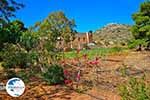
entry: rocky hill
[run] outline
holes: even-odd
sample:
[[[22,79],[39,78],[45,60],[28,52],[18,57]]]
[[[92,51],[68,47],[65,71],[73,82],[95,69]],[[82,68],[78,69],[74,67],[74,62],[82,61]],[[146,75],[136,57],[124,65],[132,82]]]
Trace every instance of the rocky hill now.
[[[131,26],[123,24],[109,23],[111,24],[106,25],[106,26],[96,31],[95,32],[93,35],[93,37],[96,43],[100,46],[109,46],[122,45],[126,45],[129,39],[130,40],[132,38],[133,38],[131,33],[130,30]]]

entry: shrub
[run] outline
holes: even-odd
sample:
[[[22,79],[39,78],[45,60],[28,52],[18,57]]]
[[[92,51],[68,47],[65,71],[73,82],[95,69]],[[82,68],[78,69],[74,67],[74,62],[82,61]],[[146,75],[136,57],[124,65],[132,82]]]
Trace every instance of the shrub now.
[[[36,75],[35,74],[35,73],[30,70],[30,71],[23,70],[16,73],[17,78],[18,77],[23,80],[23,81],[27,83],[30,82],[30,78]]]
[[[147,43],[145,39],[139,39],[135,40],[131,40],[128,44],[128,47],[131,49],[138,47],[140,45],[144,46],[145,48],[147,45]]]
[[[64,76],[63,69],[60,65],[54,64],[55,65],[51,65],[48,69],[43,75],[44,80],[48,82],[48,83],[52,85],[55,84],[62,84],[64,81]]]
[[[3,50],[3,54],[0,56],[2,56],[3,64],[2,64],[4,68],[17,68],[15,67],[24,68],[29,67],[36,57],[34,56],[36,56],[35,53],[28,53],[25,49],[21,48],[19,44],[17,45],[11,44],[7,44]]]
[[[38,33],[34,32],[27,30],[29,31],[27,31],[22,34],[21,34],[19,43],[28,51],[31,50],[39,45],[39,37]]]
[[[6,78],[9,79],[14,78],[12,77],[17,77],[16,73],[12,70],[7,70],[5,71],[6,73]]]
[[[150,100],[150,91],[148,90],[150,90],[149,86],[145,83],[143,79],[131,78],[129,82],[126,84],[122,85],[119,87],[120,95],[121,95],[123,100]]]

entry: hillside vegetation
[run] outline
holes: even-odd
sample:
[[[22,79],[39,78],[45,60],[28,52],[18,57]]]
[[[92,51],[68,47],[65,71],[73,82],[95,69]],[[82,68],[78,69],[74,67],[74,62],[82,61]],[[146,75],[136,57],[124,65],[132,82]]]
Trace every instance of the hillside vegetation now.
[[[113,23],[109,24],[102,28],[97,30],[98,31],[95,31],[94,35],[94,39],[96,43],[100,46],[105,46],[103,47],[108,46],[113,46],[117,44],[118,45],[126,45],[128,41],[132,39],[133,37],[130,30],[131,26],[123,24],[120,24]]]

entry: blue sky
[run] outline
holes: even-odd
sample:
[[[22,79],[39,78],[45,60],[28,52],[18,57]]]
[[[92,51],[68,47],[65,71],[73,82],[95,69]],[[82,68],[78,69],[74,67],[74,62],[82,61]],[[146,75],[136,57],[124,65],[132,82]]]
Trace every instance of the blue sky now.
[[[81,32],[85,32],[91,30],[95,31],[96,30],[100,28],[109,23],[116,23],[131,24],[131,26],[134,22],[132,20],[131,15],[139,9],[139,4],[145,0],[16,0],[25,4],[25,8],[24,8],[17,12],[17,18],[21,20],[25,23],[26,27],[28,27],[32,25],[34,25],[35,22],[40,21],[41,21],[48,16],[51,12],[58,11],[63,11],[66,15],[68,17],[71,19],[75,19],[77,27],[76,26],[77,31]]]

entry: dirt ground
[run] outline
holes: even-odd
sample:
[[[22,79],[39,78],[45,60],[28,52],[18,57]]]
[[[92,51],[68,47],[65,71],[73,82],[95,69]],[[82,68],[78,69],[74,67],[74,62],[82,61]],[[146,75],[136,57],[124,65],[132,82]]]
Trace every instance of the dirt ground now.
[[[121,100],[121,97],[118,95],[117,86],[123,83],[127,80],[128,80],[128,77],[122,77],[118,71],[117,69],[123,67],[121,66],[126,66],[128,69],[128,76],[132,75],[135,76],[139,76],[144,74],[145,73],[149,73],[150,69],[150,52],[142,51],[144,52],[137,52],[131,51],[133,52],[126,53],[122,53],[113,55],[103,58],[102,63],[102,69],[101,67],[102,72],[100,72],[99,77],[99,82],[96,87],[94,87],[82,93],[79,93],[74,90],[69,88],[65,86],[55,85],[57,86],[50,86],[40,81],[32,82],[26,85],[26,90],[24,94],[21,97],[17,98],[13,98],[7,95],[8,94],[4,91],[0,91],[0,100],[45,100]],[[84,70],[85,70],[88,72],[92,71],[88,67],[87,70],[86,67],[85,66]],[[148,80],[150,80],[149,77]]]

